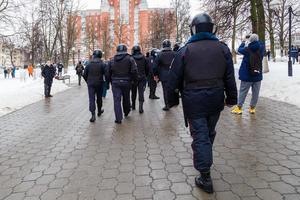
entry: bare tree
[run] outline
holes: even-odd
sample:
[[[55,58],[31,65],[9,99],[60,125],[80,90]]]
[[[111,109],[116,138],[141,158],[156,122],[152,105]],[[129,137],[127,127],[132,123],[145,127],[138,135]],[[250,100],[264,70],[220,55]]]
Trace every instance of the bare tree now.
[[[109,58],[111,51],[111,39],[109,25],[109,19],[110,18],[106,17],[105,18],[101,20],[101,23],[99,29],[101,32],[101,38],[102,48],[104,55],[105,60],[107,60]]]
[[[189,0],[172,0],[171,4],[175,11],[175,15],[176,33],[176,41],[180,42],[181,43],[185,41],[188,37],[190,33],[189,23],[190,21],[190,5]]]
[[[175,14],[172,10],[166,9],[161,9],[153,12],[151,17],[149,38],[149,46],[156,48],[160,48],[161,47],[161,43],[164,39],[168,39],[172,38],[173,35],[174,37],[175,27]]]

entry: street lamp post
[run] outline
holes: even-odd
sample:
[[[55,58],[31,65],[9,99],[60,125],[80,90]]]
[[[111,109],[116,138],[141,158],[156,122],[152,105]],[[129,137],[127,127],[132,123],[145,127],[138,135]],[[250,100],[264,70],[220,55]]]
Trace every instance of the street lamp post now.
[[[291,57],[291,33],[292,29],[291,31],[292,27],[291,28],[292,24],[292,17],[293,11],[291,6],[290,5],[288,9],[289,17],[289,54],[288,58],[289,56],[288,65],[288,76],[293,76],[293,71]]]

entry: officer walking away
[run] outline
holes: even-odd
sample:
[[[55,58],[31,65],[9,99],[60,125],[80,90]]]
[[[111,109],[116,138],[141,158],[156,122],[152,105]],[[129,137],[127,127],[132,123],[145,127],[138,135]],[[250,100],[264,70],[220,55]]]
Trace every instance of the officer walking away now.
[[[234,73],[234,69],[231,52],[227,46],[219,41],[213,33],[214,25],[210,16],[206,14],[199,14],[194,17],[191,26],[191,37],[185,46],[178,51],[170,70],[168,85],[168,94],[170,106],[178,105],[179,101],[177,91],[181,92],[184,113],[186,120],[190,127],[190,131],[193,139],[192,146],[194,167],[199,171],[201,175],[195,178],[195,184],[208,193],[213,193],[213,186],[210,171],[213,161],[213,144],[216,133],[215,128],[221,112],[224,108],[224,102],[229,106],[237,104],[237,91]]]
[[[112,89],[114,101],[115,121],[115,123],[120,124],[122,123],[123,116],[123,112],[124,112],[125,117],[129,115],[130,111],[130,97],[131,81],[137,81],[137,68],[136,64],[134,60],[127,52],[127,46],[124,44],[119,44],[117,47],[117,52],[115,56],[109,61],[108,68],[108,79],[112,84]],[[121,100],[123,105],[123,111],[122,111]]]
[[[163,41],[162,46],[163,47],[161,51],[158,55],[155,60],[155,67],[154,67],[159,79],[162,83],[162,86],[164,98],[165,107],[163,109],[164,111],[168,111],[169,109],[169,107],[167,95],[167,87],[168,75],[171,64],[175,56],[176,52],[174,52],[171,48],[171,44],[170,40],[167,39]]]
[[[176,52],[180,49],[181,45],[179,42],[177,42],[174,44],[173,51]]]
[[[44,79],[44,94],[46,98],[53,97],[51,94],[51,89],[53,81],[54,76],[55,78],[56,71],[55,67],[52,65],[50,61],[48,61],[46,65],[43,67],[42,72],[42,76]]]
[[[149,67],[149,79],[150,93],[149,98],[154,100],[159,99],[160,99],[160,97],[156,96],[157,81],[156,82],[154,75],[155,77],[154,72],[154,65],[155,59],[158,53],[158,49],[152,49],[150,53],[150,55],[148,59]]]
[[[138,97],[139,103],[139,113],[143,113],[144,112],[143,108],[144,98],[144,94],[146,86],[147,81],[147,77],[149,73],[149,65],[148,61],[144,55],[142,54],[140,46],[134,46],[132,49],[132,56],[134,59],[137,65],[138,73],[138,80],[132,86],[132,109],[135,110],[136,104],[137,90],[138,92],[139,99]]]
[[[89,109],[92,115],[90,122],[93,122],[92,123],[96,121],[95,113],[96,109],[95,100],[97,103],[98,116],[99,118],[104,111],[103,109],[102,111],[102,96],[105,71],[106,66],[105,65],[101,59],[103,54],[101,50],[94,50],[92,60],[89,62],[84,71],[83,77],[86,82],[87,82],[89,98]]]
[[[84,68],[84,67],[81,62],[80,60],[76,66],[75,71],[76,69],[76,73],[78,77],[78,84],[80,87],[81,83],[81,78],[83,74]]]

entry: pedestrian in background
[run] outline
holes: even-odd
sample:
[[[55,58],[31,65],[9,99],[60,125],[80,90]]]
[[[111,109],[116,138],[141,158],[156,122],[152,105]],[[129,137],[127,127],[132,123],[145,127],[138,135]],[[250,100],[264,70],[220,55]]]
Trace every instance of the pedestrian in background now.
[[[27,67],[29,77],[33,77],[33,72],[34,70],[32,65],[29,65],[28,68]]]
[[[246,48],[244,40],[237,51],[244,56],[239,70],[239,78],[241,82],[239,93],[238,103],[236,107],[231,111],[234,114],[242,114],[242,108],[250,88],[252,89],[252,96],[250,104],[249,113],[254,114],[256,113],[256,106],[258,101],[261,84],[262,78],[263,80],[262,64],[265,48],[264,43],[260,42],[257,34],[252,34],[249,39],[250,43]]]
[[[58,76],[61,77],[62,77],[62,72],[64,67],[62,63],[57,63],[56,66],[57,64]]]
[[[43,67],[42,71],[42,75],[44,78],[44,93],[46,98],[53,97],[51,94],[51,90],[53,81],[53,77],[54,78],[56,74],[56,70],[54,66],[53,65],[49,60],[46,65]]]
[[[80,60],[79,62],[76,66],[75,71],[76,69],[76,73],[78,77],[78,84],[80,87],[81,83],[81,78],[83,74],[84,70],[84,66],[82,64]]]
[[[6,79],[8,76],[8,72],[7,67],[4,67],[4,78]]]

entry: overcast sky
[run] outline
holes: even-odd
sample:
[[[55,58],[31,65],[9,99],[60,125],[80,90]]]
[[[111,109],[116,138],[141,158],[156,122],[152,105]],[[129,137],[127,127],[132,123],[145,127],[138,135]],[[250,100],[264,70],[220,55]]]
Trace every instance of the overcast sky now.
[[[81,3],[83,8],[86,9],[91,9],[100,8],[101,0],[80,0]],[[148,2],[149,7],[169,7],[170,5],[170,1],[172,0],[147,0]],[[190,0],[191,6],[191,11],[192,16],[193,16],[199,12],[200,12],[200,0]]]

